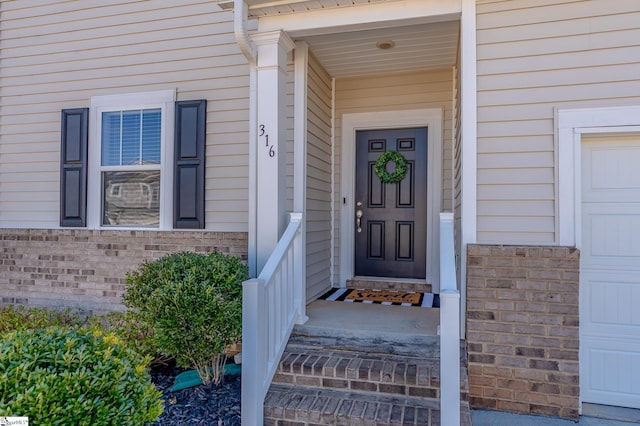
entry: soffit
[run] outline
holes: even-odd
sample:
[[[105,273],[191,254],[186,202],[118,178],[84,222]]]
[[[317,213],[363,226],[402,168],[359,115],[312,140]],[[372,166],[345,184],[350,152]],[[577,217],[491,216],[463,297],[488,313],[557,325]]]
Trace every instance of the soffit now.
[[[249,10],[249,18],[256,18],[274,15],[290,14],[291,13],[318,10],[342,7],[357,6],[363,4],[368,4],[398,1],[399,0],[298,0],[245,0]],[[232,9],[234,5],[234,0],[213,0],[224,9]]]
[[[414,25],[304,37],[303,40],[308,43],[312,52],[333,77],[341,77],[372,74],[443,68],[453,67],[456,63],[459,32],[459,21],[447,21]],[[377,42],[390,41],[395,45],[391,48],[384,50],[377,47]]]

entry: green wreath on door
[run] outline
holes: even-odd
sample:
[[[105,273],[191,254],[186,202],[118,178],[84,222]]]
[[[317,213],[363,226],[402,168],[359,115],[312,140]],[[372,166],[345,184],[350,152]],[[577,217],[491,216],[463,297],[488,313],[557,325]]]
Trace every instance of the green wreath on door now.
[[[383,183],[398,183],[402,181],[406,175],[408,170],[408,166],[406,158],[400,153],[396,151],[385,151],[377,160],[375,166],[375,173]],[[392,173],[388,173],[387,166],[389,162],[395,163],[395,171]]]

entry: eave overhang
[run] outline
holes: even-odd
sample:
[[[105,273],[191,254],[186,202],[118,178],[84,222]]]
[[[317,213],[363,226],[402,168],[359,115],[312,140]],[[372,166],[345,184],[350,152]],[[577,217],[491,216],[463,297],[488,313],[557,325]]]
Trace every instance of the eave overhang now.
[[[390,2],[399,0],[351,0],[347,3],[343,0],[249,0],[245,0],[248,10],[248,19],[277,15],[280,15],[317,10],[323,10],[342,7],[359,6],[357,5]],[[222,9],[231,10],[234,8],[234,0],[214,0]]]

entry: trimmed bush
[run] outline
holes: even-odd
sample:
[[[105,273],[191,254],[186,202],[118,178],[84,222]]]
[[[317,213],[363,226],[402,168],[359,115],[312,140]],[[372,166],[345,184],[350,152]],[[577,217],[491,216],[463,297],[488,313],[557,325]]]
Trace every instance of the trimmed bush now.
[[[123,299],[125,304],[152,331],[154,343],[162,354],[175,357],[179,366],[196,368],[204,384],[219,383],[223,379],[222,368],[226,362],[225,349],[240,340],[242,328],[242,282],[248,278],[248,269],[239,258],[215,252],[207,255],[187,252],[181,252],[166,256],[154,261],[144,263],[135,271],[127,275],[128,286]]]
[[[105,334],[99,330],[70,330],[58,327],[51,327],[44,329],[28,330],[6,333],[0,343],[0,416],[28,416],[40,425],[142,425],[156,420],[162,411],[161,395],[152,383],[146,368],[150,359],[140,357],[136,352],[125,347],[114,334]]]

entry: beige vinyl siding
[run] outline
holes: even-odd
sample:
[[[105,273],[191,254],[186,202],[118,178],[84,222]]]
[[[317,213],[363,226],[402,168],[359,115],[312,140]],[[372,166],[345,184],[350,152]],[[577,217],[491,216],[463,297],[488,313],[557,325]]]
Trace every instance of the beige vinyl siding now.
[[[248,66],[235,41],[231,12],[222,12],[213,2],[206,0],[103,1],[99,0],[67,1],[41,0],[1,1],[0,42],[2,66],[0,70],[0,227],[53,228],[59,227],[60,109],[88,107],[91,96],[176,89],[178,100],[207,99],[206,228],[213,231],[246,231],[248,218]]]
[[[557,242],[556,219],[557,174],[563,171],[555,169],[556,151],[554,136],[554,108],[628,105],[640,103],[640,3],[636,0],[539,0],[477,1],[478,117],[478,236],[479,243],[552,244]]]
[[[331,176],[332,170],[331,159],[331,78],[314,56],[310,53],[308,68],[307,100],[307,190],[306,211],[307,215],[306,230],[307,261],[306,266],[307,281],[306,288],[308,300],[312,300],[326,291],[331,287]]]
[[[342,115],[346,113],[357,113],[383,111],[433,108],[442,108],[444,112],[443,133],[442,162],[443,178],[441,192],[441,203],[443,210],[450,211],[452,204],[452,149],[452,108],[453,78],[451,69],[434,70],[336,79],[336,154],[341,152]],[[338,157],[335,164],[336,176],[336,200],[335,211],[339,212],[341,208],[341,200],[339,191],[341,163]],[[335,265],[339,265],[339,250],[336,250],[334,259]],[[340,234],[340,223],[336,217],[336,235]]]

